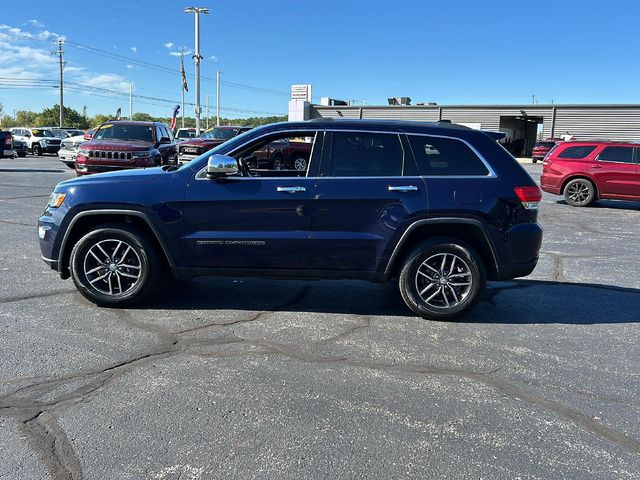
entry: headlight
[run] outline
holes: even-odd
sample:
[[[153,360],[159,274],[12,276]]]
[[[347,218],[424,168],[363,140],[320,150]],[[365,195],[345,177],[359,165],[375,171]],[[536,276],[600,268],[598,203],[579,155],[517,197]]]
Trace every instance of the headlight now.
[[[134,159],[149,158],[150,155],[148,151],[142,151],[140,152],[132,152],[132,158]]]
[[[49,140],[47,139],[43,139],[41,142],[45,144],[48,144],[49,142]]]
[[[55,192],[50,195],[48,205],[46,206],[53,208],[57,208],[61,206],[65,199],[66,195],[67,194],[61,193],[55,193]]]

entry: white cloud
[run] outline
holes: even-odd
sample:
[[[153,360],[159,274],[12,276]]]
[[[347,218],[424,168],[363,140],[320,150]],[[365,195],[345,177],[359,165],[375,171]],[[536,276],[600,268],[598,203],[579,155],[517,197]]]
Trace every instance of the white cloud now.
[[[172,51],[168,53],[170,54],[169,55],[178,57],[182,54],[181,53],[180,51]],[[185,57],[188,57],[192,55],[194,51],[190,50],[185,50],[184,53]]]
[[[127,93],[129,89],[129,82],[123,77],[114,73],[108,73],[104,74],[93,75],[87,74],[77,77],[77,82],[84,85],[120,91],[124,93]]]
[[[34,19],[30,19],[24,24],[22,25],[31,25],[35,27],[40,28],[44,27],[44,24],[39,21],[40,20]]]
[[[132,48],[131,46],[131,50],[134,54],[135,53],[138,51],[136,47],[134,45]]]
[[[0,40],[0,49],[4,52],[3,59],[3,64],[18,64],[22,65],[27,64],[34,69],[37,69],[42,67],[55,65],[57,61],[50,53],[49,51],[30,47],[17,45]]]
[[[35,33],[28,32],[17,27],[13,27],[5,24],[0,24],[0,39],[23,39],[30,40],[28,39],[47,40],[59,36],[58,34],[45,30]]]
[[[168,42],[164,44],[165,47],[169,49],[170,49],[175,45],[171,42]]]
[[[209,57],[208,58],[208,59],[214,62],[217,62],[218,61],[218,57],[214,55]]]
[[[133,69],[134,67],[133,65],[129,64],[127,64],[126,67],[128,69]]]

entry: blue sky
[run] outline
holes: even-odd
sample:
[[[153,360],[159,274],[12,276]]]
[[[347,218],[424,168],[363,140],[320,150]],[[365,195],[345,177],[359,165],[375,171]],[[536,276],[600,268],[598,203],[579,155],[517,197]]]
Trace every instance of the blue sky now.
[[[384,104],[389,96],[411,96],[413,103],[434,101],[440,104],[505,103],[529,103],[533,94],[542,103],[640,103],[640,35],[636,32],[640,7],[636,2],[615,0],[596,4],[569,0],[549,2],[481,1],[430,2],[409,0],[392,3],[373,0],[278,1],[246,0],[239,2],[201,0],[197,5],[211,8],[211,15],[201,17],[202,75],[213,79],[217,70],[222,70],[222,116],[235,117],[286,113],[290,84],[312,83],[314,95]],[[128,99],[113,98],[113,91],[128,92],[128,83],[134,83],[134,93],[152,98],[134,100],[134,110],[167,116],[180,96],[180,77],[164,69],[179,69],[178,47],[193,51],[193,16],[182,13],[191,1],[133,1],[88,2],[63,8],[41,0],[31,0],[28,8],[4,9],[0,24],[0,54],[0,101],[10,115],[14,109],[40,110],[57,102],[57,59],[50,55],[56,35],[65,36],[66,79],[77,87],[65,92],[65,104],[79,110],[86,104],[89,114],[114,112],[118,107],[128,113]],[[215,83],[205,79],[202,94],[210,94],[211,112],[215,103]],[[193,77],[188,78],[187,102],[193,102]],[[33,86],[33,78],[41,80],[37,88],[16,88],[16,82]],[[193,62],[188,56],[185,61],[187,72],[193,72]],[[136,62],[147,62],[161,69],[145,67]],[[93,94],[87,93],[84,86],[93,87]]]

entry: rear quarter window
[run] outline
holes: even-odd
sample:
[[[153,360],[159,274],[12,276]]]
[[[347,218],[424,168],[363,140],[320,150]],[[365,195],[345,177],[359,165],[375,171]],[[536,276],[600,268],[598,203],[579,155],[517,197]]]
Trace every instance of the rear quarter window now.
[[[490,173],[486,166],[476,153],[465,143],[457,139],[426,136],[409,135],[408,139],[417,162],[418,171],[421,176],[486,176]]]
[[[592,153],[596,148],[596,146],[570,146],[561,151],[556,158],[565,159],[582,159],[586,157]]]

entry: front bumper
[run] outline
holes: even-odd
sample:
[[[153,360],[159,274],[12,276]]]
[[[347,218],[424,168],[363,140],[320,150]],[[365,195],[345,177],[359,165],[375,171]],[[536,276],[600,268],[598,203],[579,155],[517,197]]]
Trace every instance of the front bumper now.
[[[45,153],[58,153],[58,152],[60,149],[60,145],[41,145],[41,151]]]

